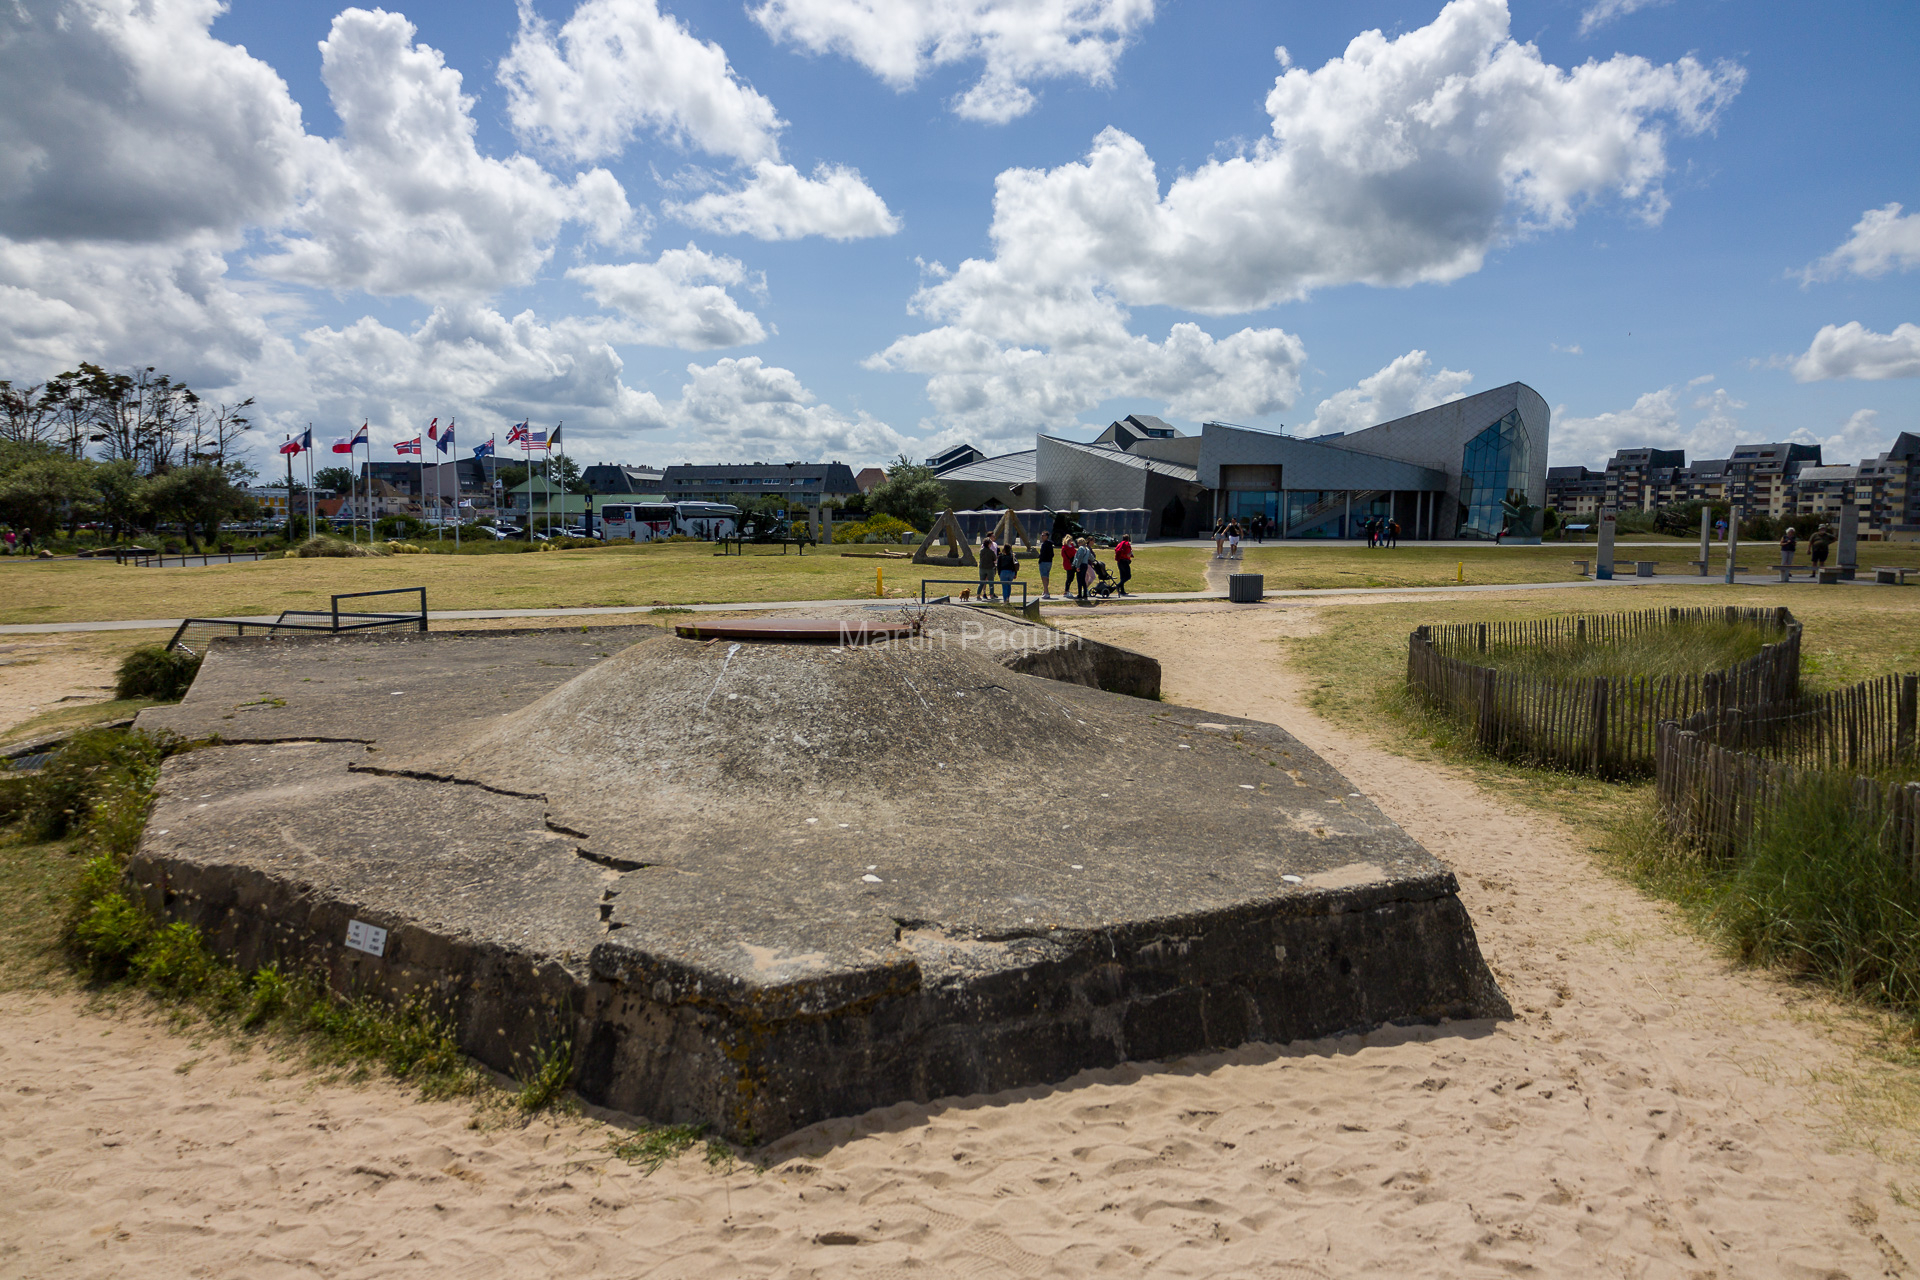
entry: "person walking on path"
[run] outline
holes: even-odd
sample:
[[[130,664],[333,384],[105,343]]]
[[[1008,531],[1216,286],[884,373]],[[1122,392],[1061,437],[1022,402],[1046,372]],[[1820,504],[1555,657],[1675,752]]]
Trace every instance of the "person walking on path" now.
[[[1011,603],[1011,587],[1018,570],[1017,559],[1011,539],[1007,544],[1000,545],[996,559],[996,563],[1001,584],[1003,603]]]
[[[1093,553],[1089,540],[1081,540],[1075,552],[1074,563],[1077,600],[1083,604],[1089,602],[1089,581],[1092,575]]]
[[[1242,531],[1240,525],[1236,521],[1229,524],[1226,532],[1230,558],[1238,559],[1241,555]]]
[[[1222,559],[1226,525],[1226,520],[1217,520],[1214,529],[1213,536],[1215,544],[1214,559]]]
[[[1038,551],[1038,563],[1044,599],[1051,599],[1050,584],[1050,577],[1056,550],[1050,529],[1042,533]]]
[[[1823,525],[1809,539],[1809,548],[1812,576],[1817,582],[1821,570],[1825,567],[1831,545],[1835,539],[1828,527]]]
[[[1073,590],[1074,570],[1073,563],[1078,543],[1069,533],[1062,541],[1060,552],[1060,563],[1063,579],[1062,598],[1069,598],[1074,594]]]
[[[1118,595],[1128,596],[1127,585],[1132,575],[1132,563],[1134,552],[1130,539],[1123,535],[1114,550],[1114,556],[1117,566],[1119,580]]]
[[[1397,549],[1401,528],[1397,520],[1388,520],[1388,548]]]
[[[978,568],[979,583],[976,594],[977,599],[991,599],[993,595],[993,582],[996,568],[998,549],[990,532],[981,538]]]
[[[1797,547],[1797,531],[1789,524],[1779,541],[1783,579],[1791,580],[1791,567]]]

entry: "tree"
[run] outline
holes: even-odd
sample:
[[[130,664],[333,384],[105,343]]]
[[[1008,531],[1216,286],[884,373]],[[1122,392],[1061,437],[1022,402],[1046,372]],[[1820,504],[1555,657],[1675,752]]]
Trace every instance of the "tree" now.
[[[518,464],[498,464],[495,470],[495,477],[500,483],[503,489],[510,491],[526,481],[529,476],[528,467]]]
[[[49,392],[45,384],[17,385],[8,380],[0,379],[0,439],[9,442],[37,443],[54,430],[62,402],[60,395]]]
[[[317,470],[313,477],[316,487],[339,493],[346,493],[355,485],[355,479],[351,470],[343,466],[332,466]]]
[[[190,548],[197,548],[195,533],[197,528],[208,542],[216,541],[221,521],[252,514],[256,504],[253,499],[235,485],[225,469],[209,462],[173,469],[148,481],[144,497],[149,510],[159,517],[177,519],[183,526]]]
[[[936,514],[948,505],[946,490],[930,467],[912,463],[903,453],[889,469],[885,479],[867,494],[866,512],[890,515],[907,522],[920,532],[930,529]]]
[[[42,539],[55,531],[63,520],[76,524],[95,497],[94,464],[41,442],[0,445],[0,516],[17,529],[29,530]]]
[[[145,481],[137,472],[131,459],[120,460],[92,465],[92,482],[99,514],[109,525],[115,540],[145,523],[148,513],[145,497]]]

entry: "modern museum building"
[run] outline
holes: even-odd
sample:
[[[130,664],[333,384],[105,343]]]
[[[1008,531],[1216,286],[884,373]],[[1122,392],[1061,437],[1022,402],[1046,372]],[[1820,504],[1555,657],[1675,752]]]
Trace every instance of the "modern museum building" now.
[[[1534,389],[1516,382],[1350,433],[1301,437],[1207,421],[1198,435],[1185,434],[1152,416],[1135,414],[1114,423],[1089,444],[1040,435],[1033,450],[972,460],[938,472],[956,508],[1129,513],[1138,537],[1190,537],[1205,533],[1220,520],[1261,521],[1270,538],[1357,538],[1370,518],[1397,521],[1402,540],[1468,539],[1538,541],[1545,502],[1550,408]]]

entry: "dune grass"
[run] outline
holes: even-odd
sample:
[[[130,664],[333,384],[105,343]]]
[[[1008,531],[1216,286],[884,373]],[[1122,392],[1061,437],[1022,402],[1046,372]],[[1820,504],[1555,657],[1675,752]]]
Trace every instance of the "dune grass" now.
[[[1749,623],[1688,621],[1649,629],[1619,641],[1490,646],[1483,654],[1461,655],[1471,662],[1519,675],[1556,680],[1697,675],[1729,668],[1758,654],[1767,643],[1780,638],[1780,633]]]
[[[1743,856],[1726,862],[1706,861],[1674,841],[1658,811],[1651,782],[1614,783],[1502,761],[1478,751],[1472,733],[1410,696],[1404,684],[1406,634],[1417,624],[1525,619],[1592,606],[1592,596],[1543,592],[1529,600],[1491,598],[1324,608],[1320,634],[1283,641],[1294,664],[1314,681],[1310,700],[1319,712],[1342,723],[1368,726],[1394,750],[1467,767],[1479,786],[1561,818],[1605,863],[1645,890],[1680,905],[1701,932],[1742,962],[1773,968],[1896,1013],[1902,1025],[1920,1031],[1920,885],[1881,851],[1882,833],[1852,814],[1850,774],[1800,785],[1760,820],[1758,837]],[[1803,624],[1803,684],[1811,690],[1830,689],[1882,674],[1920,669],[1920,592],[1712,587],[1714,603],[1790,607]],[[1699,589],[1654,587],[1633,594],[1634,607],[1700,604]],[[1905,1034],[1887,1050],[1903,1061],[1920,1053]]]

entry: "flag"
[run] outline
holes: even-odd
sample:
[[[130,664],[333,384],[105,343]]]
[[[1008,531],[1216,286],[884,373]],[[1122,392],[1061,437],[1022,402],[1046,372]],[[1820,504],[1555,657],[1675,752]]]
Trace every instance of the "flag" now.
[[[278,452],[283,455],[297,455],[301,452],[303,447],[298,437],[289,437],[287,441],[279,447]]]
[[[524,420],[521,424],[517,424],[510,429],[509,436],[509,444],[525,442],[528,436],[529,423]]]
[[[426,433],[426,438],[429,440],[437,441],[439,436],[437,421],[437,417],[431,420],[430,426]]]
[[[362,427],[351,436],[350,443],[353,447],[367,446],[369,442],[368,426],[364,421]]]
[[[422,451],[421,438],[417,436],[411,440],[399,442],[394,446],[398,455],[420,455]]]
[[[473,447],[473,455],[477,458],[495,455],[495,443],[493,439],[489,439]]]
[[[338,454],[348,454],[352,452],[354,447],[351,438],[340,438],[332,441],[331,452]]]
[[[455,442],[455,433],[454,424],[450,423],[438,440],[437,447],[440,452],[444,453],[450,450]]]
[[[546,431],[537,431],[524,438],[523,448],[538,451],[545,451],[548,447],[548,437]]]
[[[298,437],[299,451],[311,451],[312,447],[312,433],[311,426]]]
[[[550,448],[557,448],[560,442],[561,436],[561,426],[557,424],[548,438],[548,444]]]

